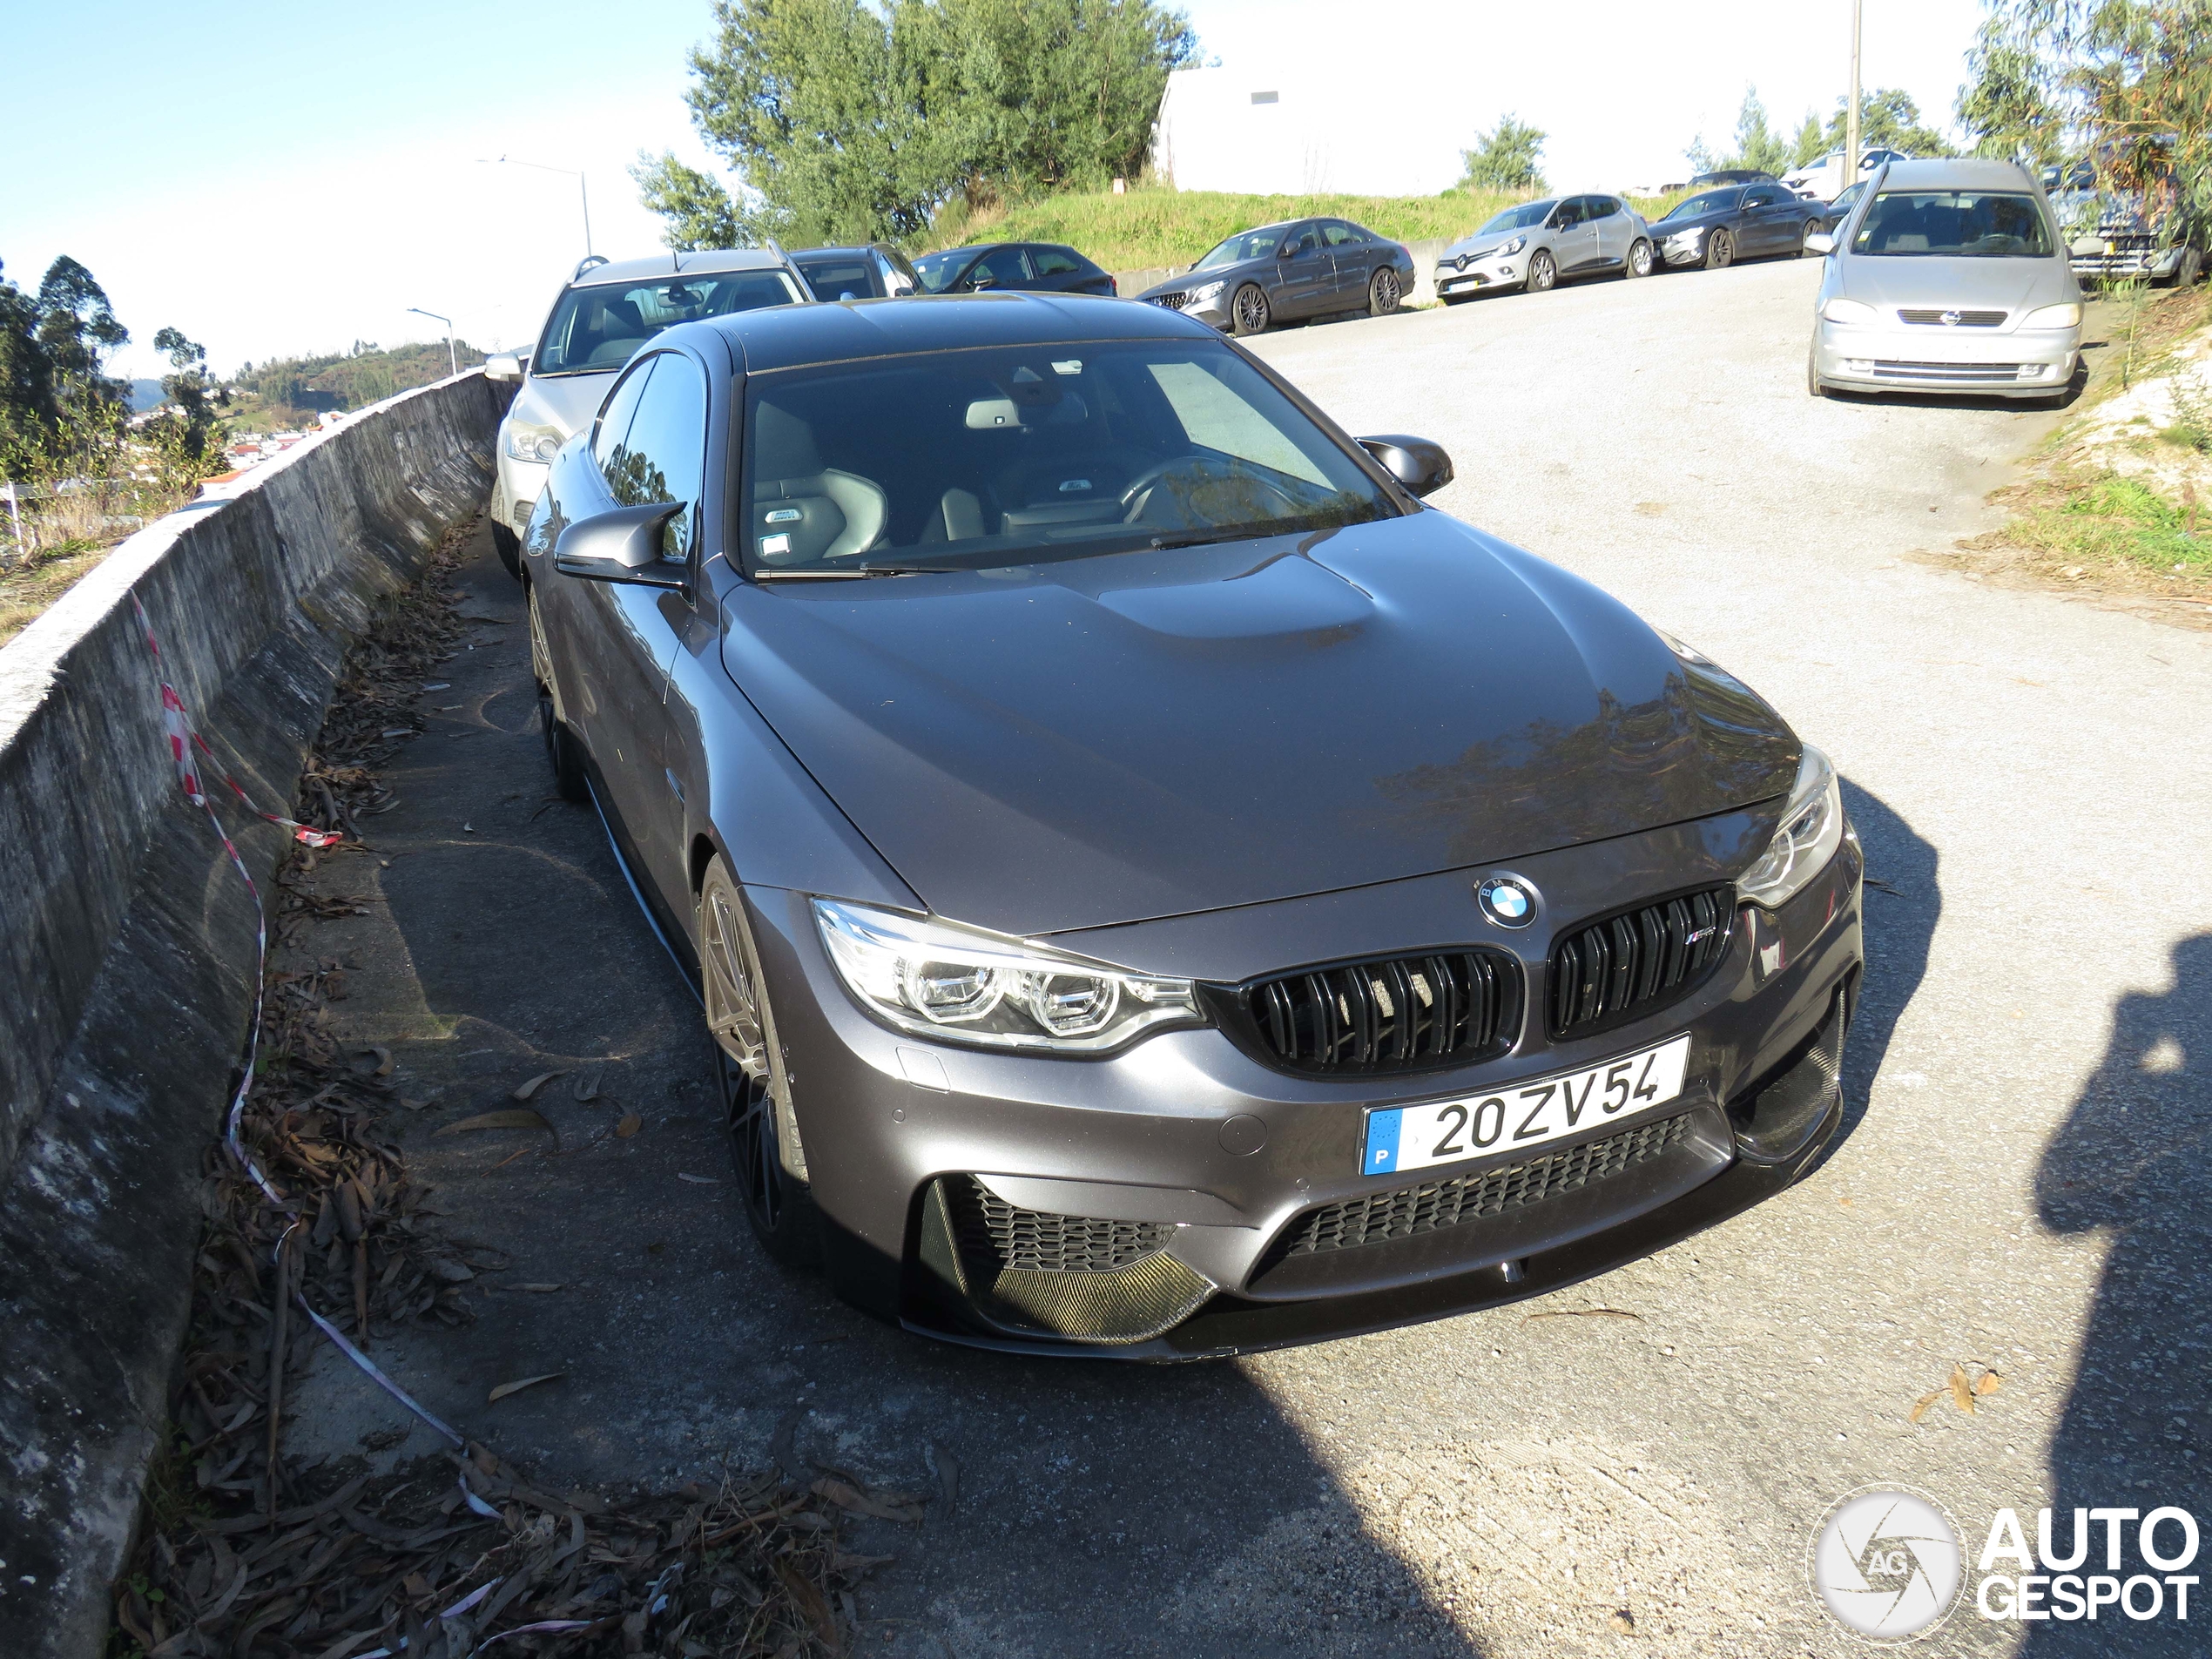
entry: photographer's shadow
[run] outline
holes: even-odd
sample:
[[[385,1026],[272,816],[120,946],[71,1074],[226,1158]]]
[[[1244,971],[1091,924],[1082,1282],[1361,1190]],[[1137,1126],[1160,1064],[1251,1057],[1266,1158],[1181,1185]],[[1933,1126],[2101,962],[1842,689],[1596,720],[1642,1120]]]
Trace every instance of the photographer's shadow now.
[[[2118,1002],[2107,1053],[2045,1151],[2036,1176],[2039,1218],[2055,1233],[2108,1232],[2110,1249],[2080,1348],[2079,1370],[2050,1449],[2050,1487],[2060,1540],[2068,1536],[2066,1512],[2076,1507],[2181,1507],[2202,1520],[2212,1514],[2212,934],[2198,934],[2175,948],[2171,990],[2129,995]],[[2108,1622],[2033,1624],[2022,1653],[2043,1656],[2111,1653],[2119,1636],[2128,1653],[2202,1653],[2202,1615],[2193,1595],[2187,1624],[2167,1618],[2114,1629]],[[2123,1572],[2149,1570],[2133,1564],[2134,1529],[2124,1528]],[[2170,1552],[2178,1541],[2169,1527],[2161,1542]],[[2204,1573],[2203,1556],[2188,1570]]]
[[[1848,1041],[1844,1070],[1844,1121],[1820,1162],[1832,1157],[1862,1122],[1868,1109],[1872,1083],[1884,1062],[1898,1022],[1922,984],[1942,907],[1936,849],[1884,802],[1846,778],[1841,783],[1847,812],[1859,835],[1866,859],[1866,889],[1863,902],[1865,964]]]

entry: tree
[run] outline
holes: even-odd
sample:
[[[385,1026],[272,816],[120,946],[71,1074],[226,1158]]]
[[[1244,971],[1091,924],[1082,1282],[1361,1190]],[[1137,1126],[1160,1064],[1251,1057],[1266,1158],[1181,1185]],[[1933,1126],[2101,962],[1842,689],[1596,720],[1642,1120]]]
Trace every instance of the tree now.
[[[1477,148],[1461,152],[1465,172],[1460,187],[1480,190],[1541,192],[1547,186],[1541,171],[1541,152],[1548,134],[1533,125],[1520,122],[1513,113],[1506,113],[1488,132],[1478,134]]]
[[[1735,152],[1727,165],[1731,167],[1762,171],[1778,175],[1789,165],[1791,152],[1781,138],[1770,130],[1766,111],[1754,88],[1748,86],[1737,124]]]
[[[1792,142],[1790,158],[1792,166],[1802,166],[1817,160],[1827,151],[1825,136],[1817,115],[1809,110]]]
[[[1870,147],[1889,147],[1919,158],[1948,156],[1954,147],[1942,134],[1925,125],[1916,101],[1903,89],[1881,89],[1861,93],[1860,135],[1862,152]],[[1826,127],[1825,149],[1840,149],[1845,141],[1846,98],[1839,98]]]
[[[64,254],[50,265],[35,297],[0,278],[0,470],[11,475],[57,469],[82,471],[96,451],[115,441],[124,413],[125,386],[105,374],[106,357],[130,340],[104,291],[85,266]]]
[[[167,356],[172,370],[160,382],[165,397],[175,408],[150,425],[149,435],[162,459],[163,469],[178,483],[196,482],[216,465],[227,435],[218,416],[218,403],[226,400],[207,376],[206,350],[174,327],[163,327],[153,339],[154,348]]]
[[[723,245],[771,234],[811,241],[912,239],[954,194],[975,199],[1096,183],[1141,171],[1169,71],[1195,58],[1196,39],[1182,15],[1150,0],[716,0],[717,37],[690,55],[693,83],[686,96],[700,134],[736,174],[736,191],[664,154],[634,167],[646,204],[665,219],[671,246]]]
[[[1973,78],[1961,94],[1957,113],[1981,153],[2049,162],[2087,153],[2103,183],[2125,190],[2170,190],[2188,199],[2197,219],[2212,215],[2212,0],[1992,0],[1991,12],[1968,63]]]

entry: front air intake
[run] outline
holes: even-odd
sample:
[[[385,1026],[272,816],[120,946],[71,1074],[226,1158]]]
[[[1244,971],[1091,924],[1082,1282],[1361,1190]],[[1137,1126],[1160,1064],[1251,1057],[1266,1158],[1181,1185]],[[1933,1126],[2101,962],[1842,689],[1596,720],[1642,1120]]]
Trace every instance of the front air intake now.
[[[1283,1069],[1305,1075],[1358,1075],[1409,1071],[1471,1063],[1501,1054],[1511,1047],[1521,1022],[1522,974],[1513,958],[1489,949],[1457,949],[1364,961],[1274,975],[1225,995],[1224,1026],[1260,1057]]]
[[[1560,937],[1551,959],[1548,1025],[1554,1040],[1582,1035],[1645,1015],[1689,994],[1726,954],[1734,914],[1732,887],[1722,886],[1672,896],[1584,925]]]

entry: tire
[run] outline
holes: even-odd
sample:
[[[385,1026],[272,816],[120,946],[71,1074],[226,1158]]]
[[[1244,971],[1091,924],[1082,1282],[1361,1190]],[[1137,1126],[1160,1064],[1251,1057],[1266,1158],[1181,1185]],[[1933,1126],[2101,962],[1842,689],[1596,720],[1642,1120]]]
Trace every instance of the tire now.
[[[582,804],[591,799],[580,747],[574,735],[560,718],[554,696],[550,651],[537,604],[534,585],[524,583],[539,723],[556,792],[563,800]]]
[[[786,1267],[813,1266],[820,1260],[820,1225],[808,1184],[787,1166],[794,1162],[804,1167],[802,1153],[786,1157],[786,1138],[795,1134],[787,1075],[772,1011],[741,893],[718,853],[708,865],[699,895],[696,934],[709,1034],[713,1042],[718,1096],[747,1224],[768,1256]]]
[[[1554,259],[1548,251],[1541,249],[1531,255],[1525,280],[1525,289],[1531,293],[1549,292],[1557,283],[1557,269]]]
[[[1824,221],[1818,219],[1808,219],[1801,226],[1799,239],[1795,251],[1796,257],[1803,258],[1807,253],[1806,242],[1810,236],[1824,228]]]
[[[1653,246],[1649,239],[1639,238],[1634,243],[1623,267],[1623,280],[1633,280],[1649,276],[1654,269],[1655,255]]]
[[[1247,337],[1264,333],[1271,322],[1271,308],[1264,293],[1257,284],[1246,284],[1236,292],[1231,303],[1231,330],[1238,337]]]
[[[1824,382],[1817,376],[1815,356],[1809,351],[1806,367],[1807,388],[1810,395],[1816,399],[1827,399],[1831,395],[1830,390]]]
[[[1368,290],[1368,314],[1378,317],[1393,314],[1399,308],[1404,294],[1399,276],[1393,268],[1385,267],[1372,273]]]
[[[1716,230],[1707,239],[1703,263],[1707,270],[1724,269],[1734,262],[1736,249],[1734,235],[1725,229]]]
[[[519,536],[506,525],[495,519],[490,523],[491,537],[495,549],[510,577],[519,580],[521,576]]]
[[[1442,304],[1447,307],[1454,307],[1468,303],[1477,296],[1472,293],[1461,293],[1451,294],[1443,294],[1439,296]]]

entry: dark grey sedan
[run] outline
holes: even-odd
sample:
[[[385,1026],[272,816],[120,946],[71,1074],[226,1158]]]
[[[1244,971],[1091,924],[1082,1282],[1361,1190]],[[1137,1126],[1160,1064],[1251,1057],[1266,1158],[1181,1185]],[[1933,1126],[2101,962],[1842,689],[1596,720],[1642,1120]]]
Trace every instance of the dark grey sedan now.
[[[1273,324],[1359,310],[1379,316],[1394,313],[1414,280],[1411,251],[1346,219],[1315,219],[1265,226],[1230,237],[1208,252],[1186,273],[1148,289],[1137,298],[1243,336],[1260,334]]]
[[[1826,205],[1797,198],[1777,182],[1721,187],[1684,199],[1650,227],[1666,266],[1702,266],[1710,270],[1724,267],[1740,258],[1803,254],[1806,237],[1826,229],[1831,219]]]
[[[1350,439],[1264,362],[1169,309],[1011,293],[787,307],[668,329],[626,368],[596,420],[561,449],[530,523],[523,563],[543,721],[559,788],[599,806],[635,888],[700,995],[746,1218],[776,1258],[820,1263],[844,1297],[921,1332],[983,1346],[1161,1359],[1223,1353],[1402,1324],[1559,1288],[1669,1244],[1788,1186],[1831,1136],[1842,1112],[1837,1071],[1860,971],[1860,853],[1831,767],[1746,686],[1584,582],[1423,504],[1451,465],[1416,438]]]

